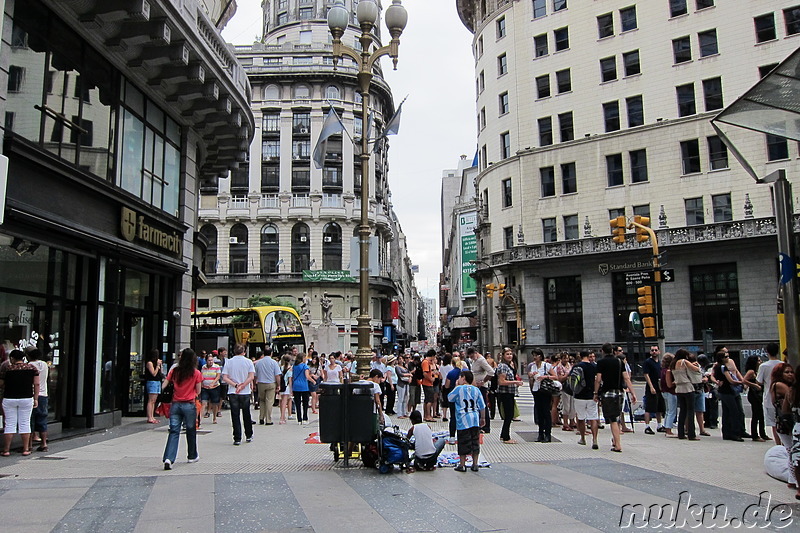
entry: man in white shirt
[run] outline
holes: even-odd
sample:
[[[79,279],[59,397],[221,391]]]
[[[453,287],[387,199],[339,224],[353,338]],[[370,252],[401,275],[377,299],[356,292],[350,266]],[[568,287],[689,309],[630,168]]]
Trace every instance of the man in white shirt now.
[[[272,357],[273,351],[268,348],[263,354],[261,358],[256,361],[254,365],[255,369],[255,376],[259,402],[259,424],[273,425],[272,418],[272,411],[276,393],[276,377],[282,373],[279,364]]]
[[[230,406],[234,445],[241,445],[242,423],[240,419],[240,411],[244,424],[246,442],[253,442],[253,426],[250,411],[251,386],[255,378],[255,368],[253,362],[244,355],[246,350],[243,344],[235,344],[233,352],[234,356],[228,359],[222,371],[223,381],[229,385],[228,398]]]
[[[777,445],[782,443],[775,428],[776,424],[776,415],[771,390],[771,375],[774,368],[781,363],[779,356],[779,345],[776,343],[769,343],[765,348],[768,354],[768,361],[764,362],[759,366],[756,378],[757,382],[762,385],[763,394],[762,397],[765,425],[772,428],[773,438]]]

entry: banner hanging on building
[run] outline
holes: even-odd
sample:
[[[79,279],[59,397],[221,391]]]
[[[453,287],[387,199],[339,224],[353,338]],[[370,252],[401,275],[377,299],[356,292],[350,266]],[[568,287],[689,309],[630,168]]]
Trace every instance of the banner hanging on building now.
[[[473,212],[463,213],[459,215],[459,232],[461,243],[461,249],[462,297],[475,296],[476,292],[476,281],[469,275],[476,271],[476,265],[471,262],[477,259],[477,247],[476,236],[474,232],[477,222],[477,212]]]
[[[303,270],[303,281],[312,282],[334,282],[338,281],[343,282],[356,282],[356,280],[349,271],[343,270]]]

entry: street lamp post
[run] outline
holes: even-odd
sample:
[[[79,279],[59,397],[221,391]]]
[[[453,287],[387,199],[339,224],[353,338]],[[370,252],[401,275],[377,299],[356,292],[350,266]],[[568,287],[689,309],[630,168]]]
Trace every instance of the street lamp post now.
[[[386,9],[385,19],[391,38],[390,43],[371,52],[373,41],[372,31],[378,19],[379,9],[374,0],[361,0],[358,5],[356,14],[361,30],[359,41],[361,45],[361,52],[342,43],[341,39],[350,21],[350,12],[344,7],[343,0],[338,0],[329,11],[327,18],[330,32],[333,38],[333,53],[334,69],[343,55],[352,58],[358,67],[357,77],[362,101],[361,118],[362,116],[361,161],[361,204],[359,234],[359,297],[360,311],[357,318],[358,346],[356,357],[359,374],[368,371],[372,352],[371,341],[371,320],[369,306],[369,247],[370,229],[368,216],[369,198],[369,164],[370,154],[368,134],[369,108],[369,89],[372,81],[374,65],[379,58],[387,55],[392,58],[395,70],[398,58],[399,38],[407,22],[407,13],[400,0],[392,0],[392,5]]]

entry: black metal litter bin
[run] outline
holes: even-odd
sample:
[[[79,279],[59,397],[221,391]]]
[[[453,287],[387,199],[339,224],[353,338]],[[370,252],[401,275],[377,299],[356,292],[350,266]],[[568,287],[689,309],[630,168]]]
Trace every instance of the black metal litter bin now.
[[[324,443],[353,442],[371,442],[375,435],[375,423],[373,389],[372,384],[356,383],[341,384],[335,383],[321,383],[319,389],[321,393],[319,401],[320,440]]]

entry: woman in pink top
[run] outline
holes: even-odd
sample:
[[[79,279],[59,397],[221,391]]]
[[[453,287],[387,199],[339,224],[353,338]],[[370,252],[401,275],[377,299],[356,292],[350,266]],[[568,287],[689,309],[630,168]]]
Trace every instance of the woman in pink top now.
[[[178,365],[170,370],[164,383],[165,388],[171,381],[174,386],[174,390],[170,413],[170,422],[168,438],[163,457],[164,469],[170,471],[177,458],[180,431],[183,424],[186,428],[186,437],[188,449],[188,462],[193,463],[199,460],[196,439],[196,421],[197,415],[196,400],[200,394],[203,378],[201,373],[197,368],[197,358],[195,352],[189,348],[185,348],[181,353]]]

